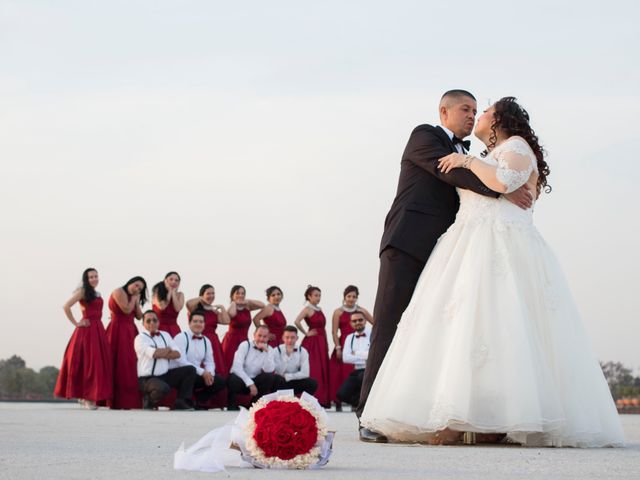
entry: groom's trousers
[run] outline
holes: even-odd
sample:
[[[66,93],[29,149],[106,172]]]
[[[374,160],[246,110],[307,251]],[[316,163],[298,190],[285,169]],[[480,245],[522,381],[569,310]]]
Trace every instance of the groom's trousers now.
[[[389,246],[380,254],[380,267],[378,285],[373,316],[375,321],[372,331],[369,352],[360,397],[360,401],[356,413],[359,419],[362,413],[370,391],[378,371],[395,334],[399,322],[403,313],[410,301],[417,282],[426,263],[402,251]]]

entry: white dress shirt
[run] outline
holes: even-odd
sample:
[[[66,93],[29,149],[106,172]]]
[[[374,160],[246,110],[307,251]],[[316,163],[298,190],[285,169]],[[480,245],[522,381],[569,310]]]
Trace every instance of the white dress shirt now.
[[[173,339],[181,354],[180,358],[175,360],[170,360],[170,369],[183,366],[191,365],[195,367],[198,375],[202,376],[205,371],[215,375],[215,367],[211,342],[206,336],[201,335],[199,339],[193,339],[194,334],[190,331],[186,331],[178,334]]]
[[[159,335],[152,336],[148,331],[144,330],[135,337],[134,344],[135,351],[138,358],[137,367],[138,377],[155,376],[160,376],[166,373],[169,369],[169,360],[165,358],[152,358],[157,348],[163,348],[168,347],[175,351],[180,352],[169,334],[163,331],[158,331]]]
[[[275,370],[273,350],[270,346],[267,351],[262,351],[257,348],[254,341],[244,341],[239,345],[234,357],[233,363],[230,371],[242,379],[247,387],[255,383],[253,379],[262,372],[271,373]]]
[[[367,330],[363,331],[361,336],[357,337],[355,332],[348,335],[345,340],[342,355],[342,359],[344,363],[354,364],[356,369],[364,369],[365,367],[368,356],[370,343],[370,336]]]
[[[274,349],[275,365],[275,370],[277,374],[283,376],[286,381],[298,380],[310,377],[310,368],[308,351],[302,347],[296,347],[290,356],[287,352],[286,344],[282,344]]]
[[[458,153],[465,154],[468,152],[464,149],[462,144],[458,143],[454,145]],[[454,133],[450,130],[442,125],[439,125],[445,132],[449,137],[450,140],[453,140]]]

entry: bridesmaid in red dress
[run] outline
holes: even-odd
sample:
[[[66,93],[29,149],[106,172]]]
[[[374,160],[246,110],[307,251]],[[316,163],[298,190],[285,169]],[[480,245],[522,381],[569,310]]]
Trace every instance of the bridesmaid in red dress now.
[[[142,398],[138,387],[137,364],[137,358],[134,348],[134,340],[138,333],[138,329],[134,322],[134,318],[141,319],[142,315],[141,307],[147,300],[147,285],[143,277],[137,276],[132,278],[123,286],[113,291],[109,299],[109,308],[111,315],[111,319],[106,331],[111,350],[113,364],[113,387],[112,398],[106,404],[113,409],[134,409],[142,407]]]
[[[251,311],[263,308],[264,304],[259,301],[246,299],[246,291],[244,287],[239,285],[232,286],[230,297],[232,301],[229,307],[228,312],[230,319],[229,328],[222,341],[222,348],[226,365],[230,369],[236,351],[241,342],[248,340],[248,332],[252,322]]]
[[[228,374],[230,366],[225,363],[222,346],[216,331],[218,325],[228,325],[230,321],[229,315],[224,306],[219,304],[214,305],[215,297],[215,290],[212,285],[206,284],[200,288],[199,297],[191,299],[186,302],[186,307],[189,315],[196,310],[200,310],[204,312],[205,320],[205,327],[203,334],[211,341],[216,373],[221,375],[226,378]]]
[[[353,370],[354,366],[351,364],[345,364],[342,360],[342,352],[345,340],[349,334],[354,332],[350,319],[351,313],[358,311],[362,312],[367,321],[372,325],[374,321],[372,315],[364,308],[357,305],[357,301],[359,296],[359,291],[357,287],[353,285],[348,285],[343,292],[343,305],[335,310],[332,317],[332,334],[334,345],[335,346],[330,359],[330,397],[336,406],[336,411],[341,411],[342,407],[340,402],[337,398],[337,391],[342,384]]]
[[[294,322],[297,327],[305,336],[301,344],[309,352],[310,373],[310,377],[317,381],[318,387],[314,395],[322,406],[329,408],[331,404],[329,393],[329,367],[328,344],[326,330],[326,319],[319,305],[321,297],[321,291],[318,287],[308,286],[305,295],[306,303],[304,308],[297,317]],[[308,329],[303,328],[302,319],[306,320]]]
[[[97,409],[96,403],[108,400],[112,393],[112,374],[111,353],[102,321],[103,300],[99,292],[95,290],[99,282],[98,272],[92,268],[87,268],[82,275],[82,286],[76,290],[72,296],[65,304],[63,308],[66,315],[75,328],[65,352],[54,391],[56,397],[81,399],[85,407],[91,409]],[[80,304],[82,316],[77,322],[70,308],[76,303]]]
[[[282,336],[287,322],[285,317],[280,308],[280,304],[282,300],[283,296],[282,290],[276,286],[267,288],[266,293],[268,302],[266,306],[260,310],[253,320],[255,326],[259,327],[261,322],[269,328],[269,346],[274,348],[282,343]]]
[[[202,313],[205,318],[205,327],[203,333],[211,342],[213,356],[215,367],[215,373],[221,376],[225,379],[228,377],[230,366],[226,364],[220,340],[216,331],[218,325],[228,325],[230,322],[229,314],[223,305],[219,304],[214,305],[215,297],[215,290],[212,285],[206,284],[200,288],[199,297],[191,299],[186,302],[186,306],[189,316],[195,311]],[[207,408],[223,408],[227,406],[227,393],[226,388],[215,394],[207,403]]]
[[[165,275],[164,280],[153,286],[152,293],[152,308],[159,320],[159,325],[158,329],[166,332],[170,334],[172,338],[181,332],[181,330],[177,323],[178,316],[185,303],[184,293],[178,291],[181,279],[177,272],[170,272]]]

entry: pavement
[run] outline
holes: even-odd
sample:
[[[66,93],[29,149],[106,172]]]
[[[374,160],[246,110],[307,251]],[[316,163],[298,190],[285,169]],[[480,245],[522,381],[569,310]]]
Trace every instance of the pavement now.
[[[210,430],[223,425],[234,419],[238,412],[209,411],[205,412],[84,410],[78,404],[64,403],[60,404],[0,403],[0,479],[134,479],[138,480],[227,478],[242,479],[290,479],[297,478],[330,480],[425,479],[640,479],[640,415],[621,415],[628,447],[618,449],[524,448],[516,446],[468,446],[378,445],[361,443],[357,437],[357,422],[354,414],[329,412],[330,429],[337,431],[333,454],[328,465],[322,469],[311,471],[261,470],[249,468],[231,468],[226,472],[212,474],[173,470],[173,455],[183,440],[190,445]]]

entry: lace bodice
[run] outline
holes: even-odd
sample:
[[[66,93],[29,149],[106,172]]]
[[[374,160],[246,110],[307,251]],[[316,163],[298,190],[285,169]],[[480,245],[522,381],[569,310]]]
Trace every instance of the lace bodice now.
[[[516,190],[529,181],[532,172],[537,172],[537,159],[525,140],[520,137],[515,136],[510,138],[498,146],[486,157],[482,161],[497,167],[496,174],[497,180],[505,186],[508,193]],[[531,225],[533,208],[527,210],[523,210],[514,205],[502,196],[497,199],[477,194],[473,191],[457,188],[460,199],[460,208],[456,218],[456,223],[460,221],[474,221],[497,220],[503,222],[523,222]]]

